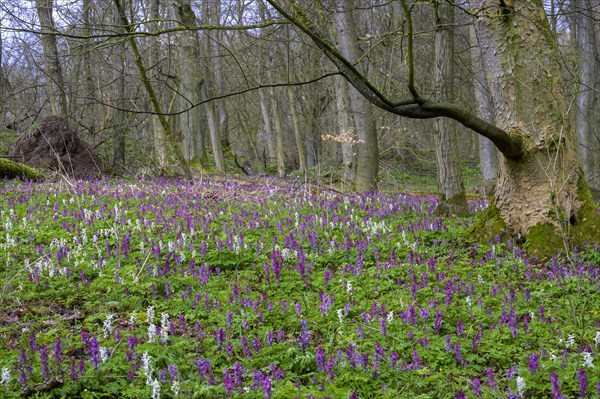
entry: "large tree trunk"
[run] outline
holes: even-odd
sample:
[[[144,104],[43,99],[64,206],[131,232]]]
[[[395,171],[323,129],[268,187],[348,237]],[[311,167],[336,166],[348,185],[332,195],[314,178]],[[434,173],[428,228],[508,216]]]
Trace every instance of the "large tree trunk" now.
[[[439,198],[438,213],[446,215],[454,214],[463,216],[469,213],[460,163],[460,154],[459,154],[456,122],[447,118],[435,118],[434,123],[434,138],[436,153],[437,176],[440,200]],[[443,102],[451,101],[454,95],[453,91],[454,15],[454,6],[437,0],[434,4],[436,12],[435,19],[434,62],[434,94],[436,101]]]
[[[481,50],[473,25],[469,30],[470,35],[471,55],[473,72],[472,74],[474,93],[479,116],[491,123],[495,123],[493,99],[488,88],[489,84],[488,79],[484,71],[481,55]],[[492,142],[485,137],[479,136],[479,155],[482,178],[482,193],[489,198],[493,194],[497,179],[498,169],[498,151]]]
[[[35,4],[41,28],[42,38],[42,45],[44,56],[45,71],[47,79],[50,96],[49,97],[52,113],[55,115],[67,115],[67,100],[63,73],[58,53],[56,36],[56,32],[52,15],[53,4],[53,0],[35,0]]]
[[[155,161],[160,172],[163,173],[167,171],[168,162],[167,151],[167,145],[164,130],[158,116],[152,114],[150,123],[151,127],[153,147],[155,156]],[[151,37],[149,40],[149,65],[157,65],[161,57],[160,56],[161,45],[158,37]],[[151,0],[149,6],[149,13],[151,22],[149,26],[152,31],[159,31],[159,26],[158,21],[160,17],[160,0]],[[163,99],[159,97],[159,102]]]
[[[500,15],[479,18],[477,26],[484,63],[493,83],[491,88],[495,103],[497,124],[512,136],[521,139],[524,155],[516,159],[502,157],[499,164],[500,173],[493,204],[487,214],[488,226],[493,233],[498,227],[526,240],[532,251],[541,254],[552,253],[567,245],[569,236],[577,243],[590,239],[598,241],[600,234],[600,218],[592,201],[578,157],[575,131],[569,123],[559,60],[558,48],[544,14],[542,1],[515,1],[509,6],[500,6],[501,1],[477,1],[477,6],[492,6]]]
[[[353,87],[350,90],[350,106],[354,119],[354,124],[358,141],[355,181],[355,189],[359,192],[365,192],[377,190],[378,169],[379,169],[377,133],[373,117],[372,107],[368,100]],[[356,63],[358,59],[357,35],[352,11],[355,7],[355,0],[343,0],[336,3],[336,10],[334,18],[341,54],[352,63]]]
[[[196,30],[180,32],[180,78],[179,93],[181,97],[179,101],[181,109],[188,110],[181,114],[180,125],[183,137],[183,144],[186,161],[195,163],[199,165],[202,163],[204,144],[204,136],[200,124],[201,120],[200,107],[195,106],[200,102],[201,86],[202,82],[197,67],[200,60],[200,40]],[[178,0],[173,2],[176,18],[182,26],[197,26],[197,18],[191,6],[190,0]]]
[[[591,14],[594,9],[593,5],[596,4],[596,9],[599,9],[597,1],[583,0],[573,0],[573,10],[575,14],[577,51],[579,66],[579,88],[576,100],[577,107],[576,112],[576,125],[579,141],[579,153],[584,171],[591,189],[600,194],[600,112],[598,108],[600,104],[600,61],[598,49],[598,43],[595,32],[597,23]]]
[[[349,93],[350,89],[348,82],[344,79],[339,78],[335,80],[336,96],[336,108],[338,135],[341,139],[340,144],[342,152],[342,164],[344,185],[352,188],[355,180],[356,170],[355,154],[357,149],[356,145],[353,141],[356,129],[355,129],[350,107],[350,97]]]
[[[278,104],[278,100],[275,94],[275,90],[272,86],[269,91],[270,96],[271,100],[271,109],[273,117],[273,126],[275,134],[277,168],[279,177],[285,177],[286,173],[285,168],[285,159],[284,136],[282,124],[281,115]]]
[[[294,89],[292,86],[288,86],[287,91],[290,113],[296,146],[298,154],[299,165],[301,173],[305,176],[308,170],[307,162],[307,158],[305,149],[303,133],[301,129],[297,110],[296,97],[294,93]]]

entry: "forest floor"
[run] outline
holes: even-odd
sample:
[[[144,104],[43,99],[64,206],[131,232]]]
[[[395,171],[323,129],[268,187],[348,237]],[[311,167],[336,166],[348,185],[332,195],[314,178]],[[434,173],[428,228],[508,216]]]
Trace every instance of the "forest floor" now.
[[[0,378],[4,397],[161,398],[416,398],[596,396],[600,390],[598,355],[600,351],[600,248],[576,249],[567,256],[545,262],[528,258],[518,246],[494,240],[478,244],[465,241],[462,234],[486,206],[486,200],[471,199],[472,217],[458,219],[435,216],[436,197],[386,192],[375,194],[344,194],[309,184],[276,182],[272,179],[206,178],[192,183],[176,180],[66,180],[42,183],[7,181],[0,183]]]

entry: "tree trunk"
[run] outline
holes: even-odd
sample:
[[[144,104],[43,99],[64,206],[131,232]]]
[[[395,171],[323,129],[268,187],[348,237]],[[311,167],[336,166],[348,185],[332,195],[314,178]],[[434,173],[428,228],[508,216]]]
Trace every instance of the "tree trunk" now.
[[[112,163],[113,173],[118,175],[122,173],[125,167],[125,148],[126,144],[127,116],[123,110],[126,97],[125,90],[125,65],[123,44],[119,43],[114,44],[114,49],[112,53],[112,60],[114,75],[113,79],[114,83],[113,103],[115,107],[112,123],[113,128],[112,137],[112,142],[113,156]],[[119,27],[121,22],[118,10],[114,9],[113,19],[115,26]]]
[[[53,0],[35,0],[35,4],[40,24],[42,36],[42,45],[44,57],[45,71],[50,95],[49,97],[52,113],[55,115],[67,116],[67,100],[63,73],[58,53],[56,36],[54,34],[56,32],[52,15],[53,5]]]
[[[270,96],[271,100],[271,110],[273,117],[273,126],[275,134],[276,150],[276,156],[277,164],[278,176],[283,178],[286,174],[285,167],[285,159],[284,136],[282,125],[281,115],[278,104],[278,100],[275,95],[275,91],[272,86],[269,91]]]
[[[2,60],[3,58],[3,44],[1,34],[0,36],[0,129],[5,129],[6,125],[12,123],[7,119],[8,108],[6,105],[10,90],[10,84],[6,75],[5,74]]]
[[[296,97],[294,93],[294,89],[292,86],[288,86],[287,91],[290,112],[295,141],[298,154],[299,166],[302,173],[304,176],[308,170],[307,159],[304,142],[303,133],[301,129],[297,110]]]
[[[499,164],[500,174],[493,202],[483,222],[493,233],[498,227],[526,240],[531,252],[546,255],[568,247],[570,237],[576,244],[590,239],[597,242],[600,237],[600,217],[593,202],[578,159],[575,130],[569,124],[557,44],[554,40],[541,1],[513,1],[509,7],[502,7],[495,1],[477,1],[479,6],[493,6],[500,16],[478,19],[478,31],[484,64],[493,83],[491,87],[499,126],[513,137],[518,137],[523,143],[524,155],[517,159],[502,157]]]
[[[180,66],[179,105],[182,110],[187,110],[180,115],[180,125],[183,138],[184,155],[187,161],[201,165],[204,154],[204,137],[201,126],[201,108],[196,106],[200,102],[202,82],[197,67],[201,57],[200,40],[196,30],[180,32],[179,48],[180,52]],[[197,18],[191,6],[190,0],[178,0],[173,2],[176,18],[182,26],[197,26]],[[209,126],[209,130],[214,127]]]
[[[215,47],[219,47],[218,38],[211,31],[207,31],[204,35],[203,47],[204,63],[204,77],[205,75],[204,88],[205,100],[208,100],[218,94],[219,89],[216,82],[215,67],[215,55],[219,54],[219,50],[215,50]],[[207,101],[204,106],[206,113],[211,143],[216,170],[225,171],[225,166],[221,138],[222,130],[219,124],[220,120],[218,112],[218,103],[222,100],[217,100],[215,105],[215,101]],[[204,2],[204,14],[205,21],[212,25],[218,25],[220,9],[219,1]],[[191,63],[190,66],[194,65],[194,60],[190,59]]]
[[[355,133],[354,121],[353,121],[350,108],[350,101],[349,92],[351,89],[345,79],[336,79],[335,83],[337,106],[337,124],[340,137],[348,137],[350,140],[344,140],[340,143],[342,151],[342,163],[344,184],[351,187],[355,181],[356,169],[355,154],[358,146],[351,140]]]
[[[436,153],[437,176],[439,191],[438,213],[446,215],[454,214],[463,216],[469,213],[460,163],[460,156],[458,148],[456,125],[455,121],[445,118],[435,118],[434,123],[434,138]],[[437,102],[447,102],[453,100],[453,66],[454,40],[453,36],[454,22],[454,6],[446,3],[435,1],[434,6],[436,11],[435,20],[434,65],[434,95]]]
[[[154,115],[150,116],[151,124],[153,147],[157,166],[160,173],[166,173],[168,164],[167,145],[164,130],[158,116]],[[151,0],[149,6],[149,14],[151,22],[149,26],[152,31],[159,31],[159,26],[158,21],[160,17],[160,0]],[[160,50],[161,48],[159,38],[150,37],[149,42],[149,65],[157,65],[160,60]]]
[[[597,1],[583,0],[575,0],[573,4],[576,24],[576,41],[579,66],[579,88],[576,99],[576,128],[579,140],[579,153],[584,171],[591,189],[600,194],[600,112],[598,108],[600,104],[600,60],[598,50],[598,43],[595,32],[597,23],[592,17],[593,5]]]
[[[365,192],[377,190],[377,182],[379,165],[378,154],[377,134],[373,118],[371,104],[354,88],[350,88],[350,105],[354,119],[354,124],[359,142],[358,144],[356,174],[355,179],[355,189],[359,192]],[[340,46],[340,52],[350,63],[356,63],[358,59],[357,35],[352,11],[355,5],[355,0],[343,0],[336,3],[336,10],[334,17],[338,39]]]
[[[481,50],[473,25],[470,28],[470,38],[472,67],[473,71],[472,75],[476,105],[478,109],[478,114],[484,119],[491,123],[495,123],[494,107],[492,98],[488,88],[488,80],[483,68],[481,54]],[[479,135],[479,155],[482,178],[482,191],[485,196],[489,197],[493,194],[497,179],[498,169],[497,165],[498,161],[498,151],[490,140]]]

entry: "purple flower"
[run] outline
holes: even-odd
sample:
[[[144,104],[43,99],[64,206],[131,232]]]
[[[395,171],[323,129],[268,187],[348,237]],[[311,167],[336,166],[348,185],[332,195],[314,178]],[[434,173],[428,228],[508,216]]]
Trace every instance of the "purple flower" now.
[[[550,372],[550,377],[552,390],[552,394],[554,399],[566,399],[566,397],[562,395],[561,390],[558,374],[553,372],[551,374]]]
[[[480,398],[481,396],[481,387],[480,380],[477,378],[476,378],[471,381],[473,388],[473,393],[476,397]]]
[[[233,380],[231,376],[231,372],[228,368],[223,371],[223,385],[227,394],[227,395],[231,396],[233,393],[233,388],[234,388],[233,384]]]
[[[442,312],[439,310],[441,309],[436,309],[436,311],[434,321],[434,330],[436,334],[439,334],[441,330],[442,326]]]
[[[325,366],[326,359],[326,355],[325,352],[321,346],[317,346],[316,353],[315,357],[317,366],[319,370],[323,370]]]
[[[62,344],[59,338],[55,342],[53,350],[53,359],[57,366],[59,372],[62,372],[61,367],[62,359],[63,361],[62,354]]]
[[[539,356],[537,353],[533,353],[529,355],[529,358],[528,367],[532,375],[538,370],[539,364]]]
[[[579,397],[582,398],[586,396],[586,392],[588,383],[587,375],[584,369],[579,369],[577,373],[577,377],[579,381]]]
[[[50,373],[49,368],[49,364],[48,362],[49,358],[48,354],[48,350],[46,346],[40,346],[39,348],[41,365],[42,371],[41,369],[41,374],[45,381],[48,381]]]

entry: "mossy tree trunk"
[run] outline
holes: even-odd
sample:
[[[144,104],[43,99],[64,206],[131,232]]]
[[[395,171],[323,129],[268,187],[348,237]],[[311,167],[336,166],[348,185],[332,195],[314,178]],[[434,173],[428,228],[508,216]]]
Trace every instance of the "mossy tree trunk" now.
[[[433,122],[434,143],[435,144],[439,201],[437,212],[444,215],[455,215],[464,216],[469,213],[462,173],[458,145],[458,139],[457,122],[447,118],[436,118]],[[435,21],[433,90],[436,101],[450,101],[454,96],[454,80],[453,75],[454,53],[454,6],[441,1],[434,1]]]
[[[327,38],[318,25],[318,16],[312,20],[296,0],[266,0],[281,14],[304,32],[335,65],[343,76],[369,101],[382,109],[401,116],[420,119],[447,117],[455,120],[492,141],[502,154],[499,164],[499,177],[493,203],[474,230],[481,235],[504,233],[526,240],[529,251],[534,254],[547,255],[569,249],[571,245],[587,242],[600,243],[600,217],[584,176],[577,150],[576,133],[569,122],[560,67],[558,47],[546,18],[542,0],[478,0],[470,2],[476,9],[481,11],[476,30],[483,50],[482,58],[490,78],[491,90],[495,103],[496,122],[492,123],[464,108],[450,103],[434,101],[421,97],[415,85],[414,72],[415,63],[412,48],[412,27],[408,20],[411,10],[406,0],[399,0],[407,18],[407,86],[412,98],[392,100],[384,94]]]
[[[558,47],[544,13],[543,1],[525,1],[503,2],[487,0],[475,2],[498,12],[495,16],[478,18],[477,29],[482,49],[483,62],[489,75],[494,102],[497,125],[522,143],[523,155],[517,158],[501,157],[499,164],[499,176],[494,198],[499,217],[512,235],[524,238],[534,253],[546,254],[561,250],[571,241],[580,243],[586,240],[600,240],[600,214],[589,210],[594,208],[577,152],[576,133],[570,124],[564,90],[565,85],[561,74]]]

